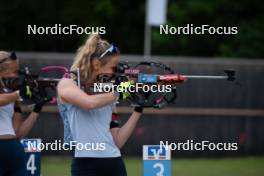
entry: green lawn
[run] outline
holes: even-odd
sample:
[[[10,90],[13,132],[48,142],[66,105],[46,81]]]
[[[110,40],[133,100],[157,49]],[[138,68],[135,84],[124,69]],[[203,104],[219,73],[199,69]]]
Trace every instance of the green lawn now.
[[[234,176],[260,176],[264,175],[264,157],[249,157],[245,158],[241,158],[209,159],[174,159],[172,162],[173,176]],[[70,175],[70,158],[66,157],[43,157],[42,162],[42,176],[66,176]],[[142,160],[137,158],[125,158],[125,161],[128,173],[129,176],[142,176]]]

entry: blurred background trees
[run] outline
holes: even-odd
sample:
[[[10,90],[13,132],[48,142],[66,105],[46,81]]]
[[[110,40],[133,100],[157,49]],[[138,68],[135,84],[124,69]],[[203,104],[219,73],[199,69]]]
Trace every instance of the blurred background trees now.
[[[38,51],[69,52],[74,52],[88,36],[84,35],[27,35],[27,25],[31,24],[35,24],[39,26],[54,26],[54,24],[70,25],[75,24],[81,26],[106,26],[106,34],[102,37],[117,44],[123,53],[128,54],[143,54],[145,13],[145,1],[135,0],[130,2],[119,0],[102,0],[98,1],[94,0],[55,0],[38,1],[32,0],[23,1],[19,0],[10,0],[1,3],[0,10],[0,46],[1,50]],[[227,57],[264,58],[264,49],[263,45],[264,41],[264,7],[260,0],[242,0],[238,1],[218,0],[214,1],[206,0],[169,0],[168,6],[167,23],[172,26],[186,26],[186,24],[202,25],[207,24],[213,26],[237,26],[239,30],[238,35],[159,35],[159,28],[153,28],[152,33],[152,54],[161,55],[194,56]]]

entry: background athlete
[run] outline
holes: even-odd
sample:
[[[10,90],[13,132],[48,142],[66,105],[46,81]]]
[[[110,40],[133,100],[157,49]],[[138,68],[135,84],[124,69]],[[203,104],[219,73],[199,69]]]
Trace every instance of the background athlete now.
[[[20,105],[20,99],[26,96],[26,85],[23,79],[20,83],[18,90],[12,92],[6,93],[0,93],[0,176],[26,176],[26,166],[24,150],[19,140],[27,135],[34,125],[45,102],[43,101],[38,103],[34,105],[33,111],[26,119],[22,117],[21,113],[22,113]],[[11,79],[18,77],[19,67],[18,60],[15,53],[9,53],[4,51],[0,51],[0,80],[7,78]]]

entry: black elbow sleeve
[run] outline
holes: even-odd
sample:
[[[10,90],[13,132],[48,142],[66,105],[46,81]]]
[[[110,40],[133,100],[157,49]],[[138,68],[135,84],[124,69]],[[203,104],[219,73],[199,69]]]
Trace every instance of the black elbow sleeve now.
[[[119,127],[120,126],[119,119],[118,115],[116,113],[112,113],[112,119],[110,125],[110,129]]]

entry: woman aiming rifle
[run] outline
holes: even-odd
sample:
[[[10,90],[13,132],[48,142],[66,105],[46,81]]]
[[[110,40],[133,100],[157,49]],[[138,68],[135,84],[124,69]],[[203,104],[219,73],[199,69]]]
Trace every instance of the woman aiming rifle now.
[[[2,91],[0,94],[0,176],[26,176],[26,164],[24,150],[19,140],[21,138],[27,135],[35,123],[38,117],[44,103],[44,101],[38,103],[34,105],[33,112],[27,117],[29,118],[24,119],[21,114],[20,99],[26,97],[26,86],[25,81],[21,80],[18,90],[6,93]],[[14,52],[10,54],[4,51],[0,51],[0,83],[3,84],[3,79],[6,78],[11,79],[18,78],[19,67],[18,60]]]
[[[134,111],[127,122],[120,128],[117,120],[111,120],[113,104],[120,98],[124,98],[124,93],[121,92],[107,93],[92,95],[79,88],[72,79],[66,79],[66,78],[59,82],[57,89],[59,100],[59,107],[64,123],[65,142],[75,141],[84,145],[89,144],[96,147],[78,149],[76,146],[74,157],[72,161],[71,172],[73,176],[79,176],[83,175],[88,176],[126,176],[127,174],[119,149],[124,145],[134,129],[141,115],[143,108],[139,107],[135,108]],[[71,70],[74,71],[79,67],[80,75],[81,85],[89,85],[95,82],[98,75],[103,74],[113,74],[120,59],[120,55],[118,50],[114,45],[110,45],[107,41],[101,39],[99,35],[93,34],[88,39],[83,46],[80,47],[74,60]]]

